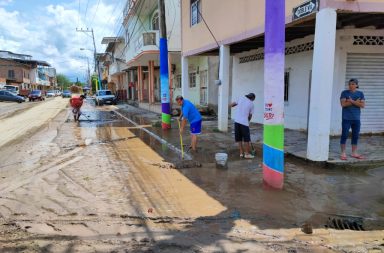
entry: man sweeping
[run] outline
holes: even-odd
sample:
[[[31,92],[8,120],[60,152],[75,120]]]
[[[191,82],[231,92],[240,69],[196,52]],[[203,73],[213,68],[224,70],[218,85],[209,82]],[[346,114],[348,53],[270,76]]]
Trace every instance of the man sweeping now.
[[[83,101],[85,98],[85,96],[83,95],[78,96],[80,97],[76,96],[72,97],[69,101],[72,108],[72,112],[74,116],[74,122],[79,121],[79,116],[80,118],[81,113],[80,109],[83,103]]]
[[[255,157],[250,152],[250,134],[249,123],[251,119],[254,112],[254,106],[253,102],[255,99],[255,93],[250,93],[242,97],[235,102],[231,103],[230,107],[237,107],[234,118],[235,124],[235,141],[239,144],[240,154],[240,158],[252,159]],[[244,143],[245,149],[244,151],[243,143]]]
[[[176,98],[176,102],[181,106],[182,111],[180,116],[180,120],[182,120],[180,128],[180,133],[182,134],[187,121],[187,119],[190,124],[191,142],[190,150],[191,149],[193,150],[192,151],[196,152],[197,146],[197,135],[201,134],[202,120],[202,118],[199,112],[195,106],[189,101],[185,99],[181,96],[177,96]]]

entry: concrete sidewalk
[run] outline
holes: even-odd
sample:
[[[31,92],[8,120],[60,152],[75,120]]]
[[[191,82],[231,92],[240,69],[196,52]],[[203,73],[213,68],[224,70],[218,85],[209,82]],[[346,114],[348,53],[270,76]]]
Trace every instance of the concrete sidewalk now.
[[[359,151],[365,158],[360,160],[350,157],[351,147],[349,138],[347,145],[347,150],[348,158],[346,161],[340,160],[340,152],[339,137],[330,137],[330,147],[329,158],[326,162],[321,164],[331,167],[337,166],[340,167],[358,167],[363,168],[372,165],[384,165],[384,135],[362,135],[359,141]],[[217,129],[217,121],[213,118],[205,118],[203,121],[203,132],[199,139],[199,152],[211,157],[213,157],[211,153],[220,151],[228,153],[229,157],[233,159],[240,159],[238,155],[238,147],[234,141],[234,129],[232,120],[229,123],[228,133],[219,132]],[[307,141],[307,133],[303,131],[285,129],[285,153],[289,156],[295,157],[305,161],[312,162],[306,159]],[[139,108],[124,104],[118,106],[121,112],[140,124],[148,123],[159,126],[161,125],[161,115]],[[175,146],[179,146],[179,138],[177,122],[173,119],[171,131],[162,131],[161,127],[154,127],[151,130]],[[257,156],[258,160],[262,158],[260,154],[262,150],[263,136],[263,126],[260,124],[251,124],[251,140],[259,154]],[[190,145],[189,136],[185,134],[184,143]],[[199,155],[201,160],[205,161],[204,156]]]
[[[360,136],[358,148],[360,153],[364,156],[364,159],[359,160],[350,156],[351,150],[350,138],[348,139],[347,146],[347,160],[340,160],[340,137],[336,136],[330,137],[329,158],[326,164],[333,165],[359,165],[380,164],[384,164],[384,135],[363,135]],[[285,153],[306,160],[307,144],[307,133],[303,131],[285,129]],[[263,137],[262,135],[263,131],[263,126],[260,124],[251,124],[251,140],[261,146]]]

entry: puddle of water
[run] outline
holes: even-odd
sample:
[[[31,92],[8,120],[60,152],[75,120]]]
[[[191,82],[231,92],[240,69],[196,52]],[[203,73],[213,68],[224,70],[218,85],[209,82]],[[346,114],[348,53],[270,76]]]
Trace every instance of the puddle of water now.
[[[287,225],[296,227],[304,222],[309,221],[316,226],[324,227],[330,214],[347,215],[384,219],[384,210],[383,189],[384,172],[383,168],[372,169],[366,172],[357,172],[335,171],[312,167],[305,165],[286,163],[285,186],[281,192],[268,189],[263,183],[262,176],[261,162],[260,158],[251,161],[239,160],[236,152],[229,152],[226,146],[234,144],[223,139],[222,146],[217,147],[203,140],[200,145],[200,149],[196,157],[205,165],[201,168],[188,169],[180,170],[184,175],[227,208],[227,211],[220,215],[228,217],[235,212],[245,219],[262,219],[270,228],[272,222],[278,227]],[[100,124],[92,121],[83,121],[79,123],[84,137],[95,140],[112,141],[123,137],[110,129],[130,127],[129,131],[143,141],[169,162],[179,161],[180,157],[166,145],[143,130],[107,111],[99,111],[89,113],[91,118],[105,123]],[[228,170],[216,169],[214,163],[214,154],[222,150],[227,151],[229,155]],[[159,128],[150,128],[153,132],[177,146],[179,139],[177,131],[163,131]],[[152,123],[137,115],[124,114],[130,116],[141,125],[147,125]],[[376,224],[384,227],[382,220]],[[257,224],[262,227],[262,222]],[[95,132],[89,129],[95,128]]]

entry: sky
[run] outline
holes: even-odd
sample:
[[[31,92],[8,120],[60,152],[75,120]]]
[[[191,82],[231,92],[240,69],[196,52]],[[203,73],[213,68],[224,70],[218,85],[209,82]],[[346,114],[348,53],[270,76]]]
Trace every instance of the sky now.
[[[95,39],[97,52],[104,52],[106,46],[101,44],[102,37],[114,36],[122,32],[121,27],[123,10],[126,0],[0,0],[0,50],[10,51],[16,53],[32,55],[32,59],[45,61],[55,67],[58,73],[64,74],[72,81],[76,81],[76,77],[81,81],[85,81],[87,74],[87,57],[89,61],[91,72],[93,71],[93,50],[94,50],[91,33],[76,32],[76,28],[93,29],[95,34]],[[84,47],[87,50],[79,50]]]

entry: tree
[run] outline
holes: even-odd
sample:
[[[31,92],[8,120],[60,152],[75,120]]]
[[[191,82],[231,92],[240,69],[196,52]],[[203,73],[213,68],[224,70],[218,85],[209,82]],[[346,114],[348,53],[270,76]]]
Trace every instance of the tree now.
[[[66,76],[63,74],[57,74],[57,82],[58,86],[62,87],[62,90],[68,89],[71,85],[71,83],[67,76]]]

